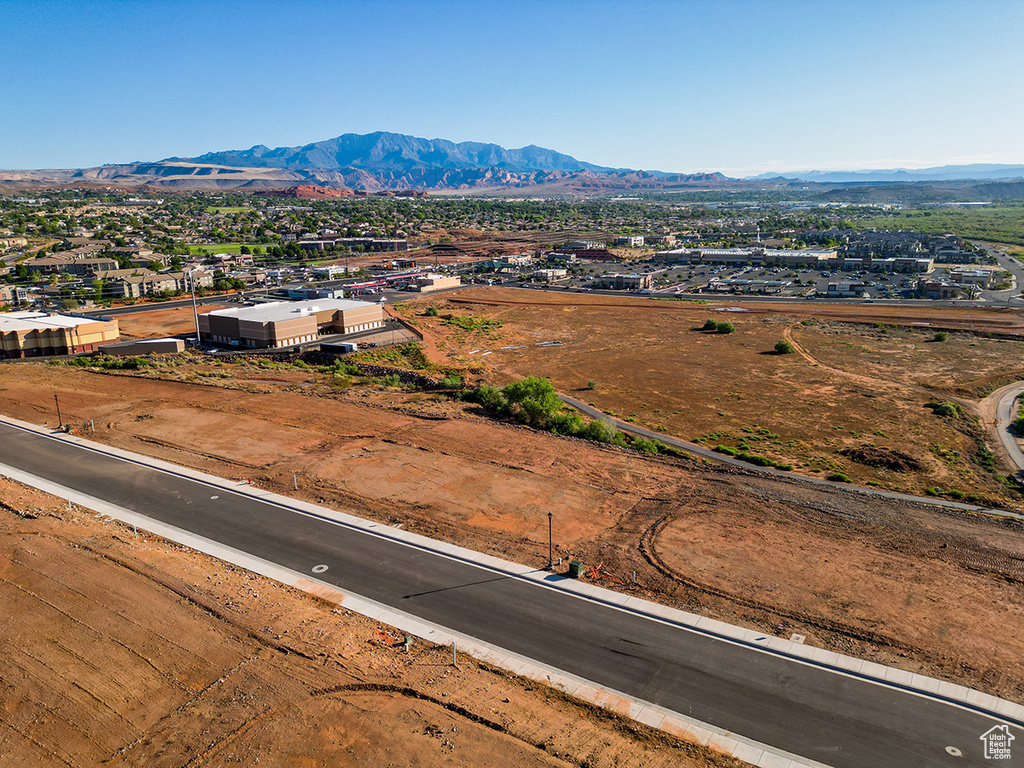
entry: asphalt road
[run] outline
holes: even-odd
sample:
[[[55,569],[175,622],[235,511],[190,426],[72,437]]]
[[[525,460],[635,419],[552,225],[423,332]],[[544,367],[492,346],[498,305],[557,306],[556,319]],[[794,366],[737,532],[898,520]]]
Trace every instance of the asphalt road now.
[[[996,406],[997,424],[997,432],[1001,442],[1010,458],[1020,471],[1024,471],[1024,454],[1020,449],[1016,440],[1011,431],[1011,424],[1016,419],[1017,411],[1014,407],[1018,399],[1024,391],[1024,383],[1018,382],[1007,387],[1001,394]]]
[[[308,575],[315,564],[329,567],[317,577],[339,587],[586,679],[795,754],[841,768],[850,767],[964,766],[982,764],[980,736],[997,722],[990,717],[937,700],[891,688],[661,622],[611,606],[236,493],[0,423],[0,462]],[[1024,750],[1020,750],[1002,765],[1024,765]],[[1019,744],[1024,744],[1024,728],[1013,726]],[[945,747],[960,749],[965,757],[952,756]]]
[[[562,401],[591,417],[603,419],[619,430],[662,442],[673,447],[722,463],[733,465],[744,469],[821,487],[826,487],[836,491],[854,492],[892,501],[903,501],[958,510],[977,512],[1020,519],[1024,516],[1014,512],[931,497],[927,498],[878,489],[861,487],[793,473],[775,468],[757,466],[717,452],[694,443],[681,440],[610,417],[589,405],[569,396],[559,395]],[[1020,455],[1023,462],[1019,465],[1024,469],[1024,455]],[[1001,430],[1002,437],[1006,430]],[[1024,391],[1023,385],[1019,391]]]

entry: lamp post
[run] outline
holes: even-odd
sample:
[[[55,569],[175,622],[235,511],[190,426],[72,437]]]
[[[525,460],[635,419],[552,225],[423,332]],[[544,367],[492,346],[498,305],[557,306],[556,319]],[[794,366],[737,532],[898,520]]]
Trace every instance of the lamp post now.
[[[547,567],[549,571],[553,570],[554,565],[553,558],[553,550],[552,527],[553,512],[548,511],[549,533],[549,559]]]

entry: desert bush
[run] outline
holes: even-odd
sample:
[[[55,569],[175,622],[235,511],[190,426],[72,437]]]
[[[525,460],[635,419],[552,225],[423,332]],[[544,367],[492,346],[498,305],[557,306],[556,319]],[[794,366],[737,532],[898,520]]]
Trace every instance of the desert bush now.
[[[774,349],[777,354],[791,354],[795,352],[795,347],[791,342],[785,339],[782,339],[775,343]]]
[[[502,392],[508,404],[511,415],[521,422],[536,427],[545,428],[552,417],[562,409],[563,405],[552,384],[547,379],[536,377],[529,377],[512,383],[503,388]]]
[[[504,415],[508,409],[508,402],[503,393],[495,387],[484,383],[466,394],[465,399],[479,404],[487,410],[498,415]]]
[[[945,342],[948,337],[948,333],[944,331],[939,331],[934,334],[933,340],[937,342]]]
[[[948,402],[929,402],[924,405],[931,409],[938,416],[950,418],[962,418],[964,414],[962,407],[956,403]]]
[[[561,412],[554,415],[549,422],[549,427],[550,431],[556,434],[570,436],[578,436],[584,429],[584,424],[582,418],[578,413],[570,412]]]
[[[719,334],[729,334],[734,333],[735,329],[734,325],[730,322],[726,321],[721,321],[716,324],[715,332]]]
[[[437,307],[431,306],[426,309],[424,314],[427,316],[434,317],[438,316],[439,313]]]
[[[653,454],[659,453],[664,446],[660,441],[646,438],[641,436],[636,436],[632,438],[631,447],[637,450]]]

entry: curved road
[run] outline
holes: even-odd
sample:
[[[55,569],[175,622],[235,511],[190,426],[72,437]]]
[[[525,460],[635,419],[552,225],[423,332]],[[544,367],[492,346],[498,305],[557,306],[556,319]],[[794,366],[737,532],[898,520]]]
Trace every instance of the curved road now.
[[[995,399],[996,430],[999,438],[1010,459],[1016,466],[1019,473],[1024,470],[1024,454],[1021,450],[1013,432],[1012,423],[1016,418],[1017,412],[1015,407],[1018,399],[1024,391],[1024,381],[1018,381],[999,389],[990,396]]]
[[[621,431],[657,440],[663,443],[712,460],[745,469],[831,489],[848,491],[890,500],[904,501],[964,511],[979,512],[1024,520],[1024,515],[1006,510],[963,503],[932,497],[922,497],[829,481],[824,479],[801,475],[769,467],[760,467],[713,451],[697,444],[681,440],[613,418],[587,404],[568,396],[558,395],[563,402],[593,418],[601,419],[608,422]],[[1023,383],[1020,391],[1024,391]]]
[[[472,562],[471,558],[440,554],[429,545],[398,541],[383,534],[300,510],[146,465],[143,456],[129,460],[83,442],[74,443],[0,421],[0,464],[43,478],[306,575],[319,564],[328,568],[317,577],[340,588],[556,668],[798,756],[839,768],[961,767],[982,764],[980,736],[1005,719],[928,694],[880,683],[757,646],[755,642],[729,640],[633,610],[557,588],[558,578],[546,585]],[[1024,745],[1024,723],[1010,722],[1014,738]],[[1024,765],[1024,749],[1000,765]]]

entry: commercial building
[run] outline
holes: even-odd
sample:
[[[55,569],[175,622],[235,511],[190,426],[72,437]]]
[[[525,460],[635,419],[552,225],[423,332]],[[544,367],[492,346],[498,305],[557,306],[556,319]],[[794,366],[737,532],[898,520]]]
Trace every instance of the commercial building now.
[[[599,277],[594,281],[595,287],[608,288],[620,290],[636,290],[651,289],[653,286],[653,278],[651,274],[607,274]]]
[[[682,248],[656,253],[655,259],[672,263],[689,263],[771,265],[818,268],[838,258],[836,250],[788,250],[761,248],[737,248],[697,249]]]
[[[733,278],[712,278],[708,283],[707,290],[714,292],[765,294],[777,294],[792,285],[791,281],[779,280],[768,280]]]
[[[430,273],[415,278],[414,282],[407,289],[422,292],[428,292],[453,288],[461,286],[461,278],[458,276],[448,276]]]
[[[534,271],[530,274],[534,279],[550,281],[564,279],[568,277],[568,270],[563,268],[548,268]]]
[[[643,247],[645,241],[644,236],[617,236],[614,240],[614,246],[637,247]]]
[[[321,335],[350,333],[384,327],[384,312],[380,305],[360,301],[333,299],[315,299],[298,302],[272,302],[250,307],[216,310],[199,316],[200,338],[210,341],[251,348],[281,348],[314,341]]]
[[[116,319],[107,319],[33,311],[0,313],[0,357],[10,359],[51,355],[64,355],[97,350],[100,345],[119,341],[119,327]]]
[[[146,339],[139,339],[100,346],[99,351],[109,356],[132,356],[156,354],[171,354],[183,352],[186,344],[182,339],[173,337],[168,338]]]
[[[29,300],[29,289],[25,287],[12,285],[0,285],[0,306],[8,304],[15,304]]]
[[[959,266],[949,270],[948,275],[950,280],[958,285],[969,285],[984,289],[989,289],[993,282],[993,276],[996,270],[984,267],[973,267]]]
[[[849,282],[828,282],[826,294],[829,297],[854,297],[863,296],[866,291],[866,283],[859,281],[853,281]]]

